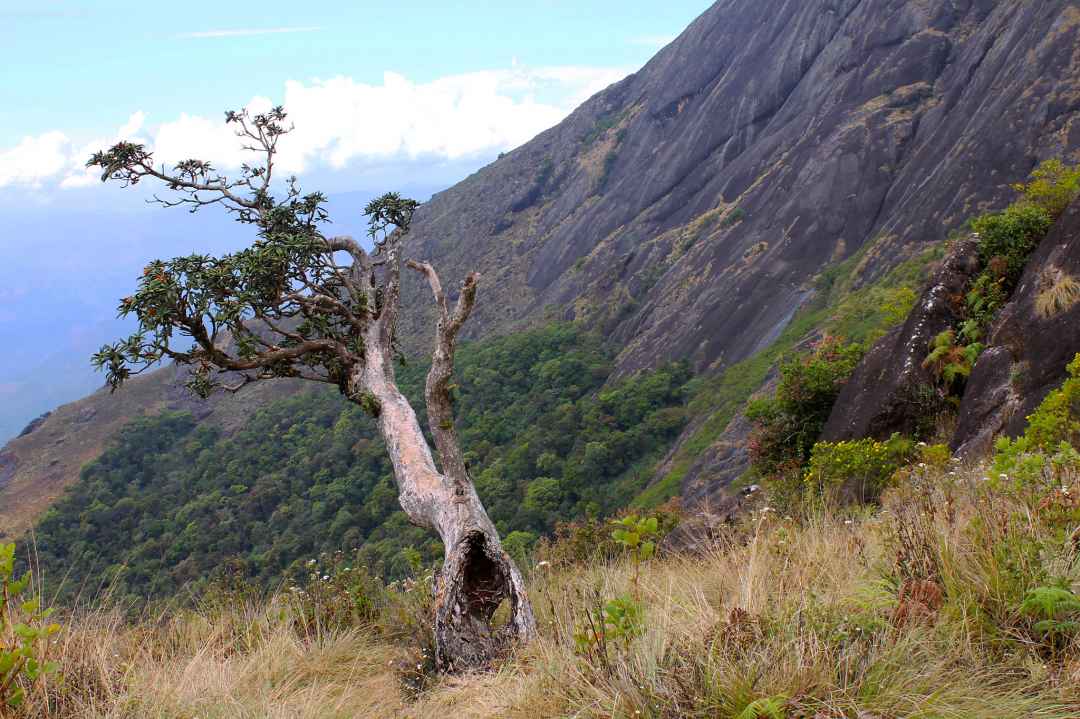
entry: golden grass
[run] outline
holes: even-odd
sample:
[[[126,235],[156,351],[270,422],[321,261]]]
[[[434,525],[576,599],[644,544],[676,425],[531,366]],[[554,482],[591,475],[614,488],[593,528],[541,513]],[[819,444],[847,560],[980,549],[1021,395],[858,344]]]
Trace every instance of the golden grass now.
[[[799,523],[761,510],[726,542],[702,557],[669,556],[646,564],[636,585],[626,564],[535,568],[529,581],[542,636],[492,673],[440,678],[417,697],[403,690],[394,664],[408,654],[383,634],[363,628],[305,636],[286,620],[289,598],[277,597],[264,606],[245,605],[210,611],[188,611],[131,626],[102,609],[72,620],[60,653],[68,685],[56,691],[52,716],[64,718],[411,717],[415,719],[593,717],[600,718],[753,717],[753,701],[776,698],[790,719],[888,719],[901,717],[1066,718],[1080,715],[1080,652],[1075,645],[1053,662],[1020,635],[1007,639],[1011,594],[991,549],[1005,531],[979,519],[998,515],[1009,502],[977,486],[978,471],[945,489],[895,493],[883,512],[833,516],[825,513]],[[605,598],[636,595],[645,608],[644,630],[625,647],[613,650],[610,669],[591,665],[577,654],[571,636],[594,592]],[[937,569],[946,600],[918,621],[898,622],[897,525],[912,520],[917,540],[910,549]],[[1074,575],[1076,562],[1053,565]]]
[[[1080,299],[1080,283],[1072,276],[1060,269],[1051,266],[1043,274],[1040,279],[1040,286],[1036,297],[1035,306],[1037,314],[1044,319],[1050,319],[1072,308]]]

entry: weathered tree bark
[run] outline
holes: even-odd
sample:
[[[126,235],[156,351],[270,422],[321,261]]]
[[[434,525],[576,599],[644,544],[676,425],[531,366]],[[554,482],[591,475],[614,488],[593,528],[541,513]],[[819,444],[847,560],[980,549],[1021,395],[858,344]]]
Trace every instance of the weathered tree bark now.
[[[444,671],[461,671],[487,666],[510,641],[527,641],[535,634],[535,621],[520,572],[502,547],[497,531],[477,495],[466,466],[455,431],[449,390],[457,334],[470,314],[475,301],[478,277],[475,273],[465,280],[455,309],[451,312],[437,275],[431,265],[409,262],[409,267],[425,275],[435,296],[438,314],[435,346],[425,391],[429,423],[441,464],[437,467],[412,406],[397,388],[393,366],[393,334],[398,302],[400,265],[397,246],[387,247],[387,272],[385,304],[379,318],[365,332],[365,361],[351,370],[350,394],[367,393],[376,403],[379,423],[392,463],[401,506],[412,522],[438,532],[445,547],[444,564],[435,581],[435,633],[437,666]],[[490,624],[496,610],[504,600],[509,603],[509,621],[497,630]]]
[[[121,301],[122,314],[135,313],[140,330],[125,340],[103,347],[94,360],[115,390],[130,376],[149,369],[165,358],[193,367],[190,387],[204,397],[216,386],[234,392],[252,382],[281,376],[334,384],[351,400],[376,415],[391,458],[401,506],[413,523],[437,531],[445,546],[445,560],[435,586],[436,659],[441,670],[458,671],[484,666],[497,656],[506,640],[527,640],[535,633],[535,622],[520,573],[507,555],[470,479],[455,431],[449,390],[457,334],[474,307],[478,276],[467,277],[452,313],[435,270],[429,264],[410,262],[409,267],[427,276],[438,310],[435,347],[425,389],[428,417],[441,465],[437,467],[414,411],[396,385],[394,370],[396,321],[400,308],[401,248],[418,203],[391,192],[369,202],[364,211],[376,250],[373,257],[351,237],[324,237],[318,227],[328,219],[321,193],[303,194],[291,179],[284,199],[276,202],[270,192],[277,142],[288,131],[283,107],[252,116],[245,111],[225,113],[248,149],[262,155],[262,164],[243,165],[240,177],[227,178],[206,162],[186,159],[169,172],[142,145],[123,141],[93,156],[87,165],[102,168],[104,177],[130,185],[148,177],[164,182],[180,199],[154,199],[161,204],[196,209],[219,204],[259,230],[260,240],[244,251],[219,258],[195,256],[148,264],[136,294]],[[509,602],[509,622],[499,630],[492,628],[492,616],[503,601]],[[194,346],[174,347],[175,337],[193,338]],[[214,373],[233,373],[228,385],[216,380]],[[349,261],[341,265],[337,255],[348,255]]]

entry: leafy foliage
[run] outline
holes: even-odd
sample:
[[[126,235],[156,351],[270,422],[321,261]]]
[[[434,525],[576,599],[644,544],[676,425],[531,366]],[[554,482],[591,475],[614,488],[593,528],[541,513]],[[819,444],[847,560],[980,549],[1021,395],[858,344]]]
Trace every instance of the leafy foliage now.
[[[655,517],[639,517],[635,514],[631,514],[611,522],[616,527],[612,532],[612,537],[619,546],[630,555],[634,568],[634,575],[633,580],[636,589],[641,564],[654,556],[656,548],[656,541],[659,537],[659,520]]]
[[[845,344],[835,337],[825,337],[811,352],[783,363],[780,368],[780,380],[774,397],[751,402],[747,409],[746,416],[755,425],[750,440],[750,452],[753,472],[766,481],[778,501],[791,501],[801,494],[803,468],[827,420],[837,396],[865,352],[863,345]]]
[[[1052,218],[1061,215],[1068,206],[1080,193],[1080,167],[1070,166],[1058,159],[1050,159],[1040,164],[1032,173],[1028,183],[1020,183],[1013,186],[1030,203],[1045,210]]]
[[[169,413],[133,421],[44,517],[36,529],[41,560],[50,578],[67,576],[64,597],[90,581],[89,591],[112,584],[119,598],[168,597],[189,586],[196,592],[224,571],[237,572],[265,589],[273,587],[285,576],[307,577],[306,562],[327,552],[360,550],[351,562],[382,578],[410,576],[414,551],[425,565],[441,557],[441,546],[400,512],[389,462],[372,420],[358,407],[329,392],[309,392],[275,402],[257,411],[234,435],[227,436],[185,414]],[[690,375],[685,366],[672,365],[604,387],[612,364],[596,338],[570,325],[559,324],[459,348],[455,409],[464,447],[480,494],[501,533],[522,556],[561,520],[616,510],[643,487],[648,478],[634,469],[643,458],[662,451],[684,426],[683,387]],[[398,372],[400,385],[412,402],[420,403],[426,366],[412,362]]]
[[[970,226],[977,239],[979,270],[966,289],[957,326],[936,336],[932,342],[924,366],[931,369],[940,382],[942,394],[955,402],[962,394],[966,380],[983,348],[979,341],[986,332],[995,316],[1011,297],[1032,253],[1048,232],[1057,218],[1080,192],[1080,167],[1070,167],[1058,160],[1048,160],[1032,173],[1030,183],[1013,185],[1021,196],[1003,211],[984,214],[971,220]],[[1051,316],[1072,303],[1080,296],[1071,277],[1063,276],[1039,295],[1038,310],[1043,316]]]
[[[48,658],[53,638],[61,629],[60,625],[48,621],[53,609],[43,609],[39,597],[29,595],[31,576],[29,571],[17,577],[15,567],[15,544],[0,544],[0,715],[6,716],[5,709],[18,707],[25,701],[27,689],[38,685],[48,677],[59,673],[59,664]]]
[[[1080,628],[1080,622],[1076,619],[1080,614],[1080,598],[1070,590],[1059,587],[1038,587],[1029,591],[1021,607],[1021,611],[1038,619],[1034,627],[1035,631],[1054,638],[1074,635]]]
[[[884,442],[871,439],[853,440],[833,443],[819,442],[814,446],[804,481],[809,491],[816,497],[836,498],[842,495],[863,502],[876,501],[896,471],[913,459],[915,455],[915,442],[898,435],[894,435]]]
[[[107,373],[107,382],[116,390],[126,379],[167,359],[193,367],[189,389],[203,397],[222,384],[215,373],[222,371],[236,372],[234,389],[248,382],[275,377],[301,377],[337,385],[348,395],[347,368],[364,358],[363,330],[380,313],[375,277],[366,254],[351,238],[326,238],[320,229],[329,219],[323,193],[302,193],[293,177],[288,179],[283,198],[271,194],[276,143],[292,129],[284,125],[286,114],[281,107],[251,117],[246,111],[226,113],[226,120],[262,162],[254,166],[243,164],[239,176],[231,179],[215,170],[210,163],[193,159],[180,162],[169,171],[157,167],[151,154],[142,145],[122,142],[92,156],[87,165],[103,169],[102,181],[112,179],[129,186],[147,177],[163,182],[175,199],[154,198],[164,206],[187,206],[192,212],[216,204],[256,231],[257,239],[249,248],[219,258],[199,254],[146,265],[134,293],[121,301],[118,313],[138,319],[138,329],[130,337],[101,348],[92,361]],[[390,192],[368,203],[369,233],[378,251],[393,232],[406,232],[418,203]],[[340,267],[335,252],[349,253],[354,266]],[[391,271],[384,282],[389,287],[398,281]]]
[[[787,699],[784,697],[770,697],[756,700],[747,705],[745,709],[737,715],[736,719],[784,719],[787,715],[786,709]]]
[[[1075,448],[1080,447],[1080,354],[1067,367],[1068,377],[1060,388],[1049,393],[1033,414],[1028,417],[1028,425],[1023,436],[1013,439],[1004,436],[996,443],[993,470],[999,481],[1010,483],[1016,491],[1059,486],[1062,473],[1080,471],[1080,455]]]
[[[958,343],[956,331],[949,329],[938,334],[931,343],[931,351],[924,361],[923,366],[931,370],[935,377],[947,387],[949,396],[957,396],[961,393],[963,384],[970,375],[977,360],[983,349],[983,345],[974,341],[967,345]],[[975,330],[968,329],[967,335]]]
[[[621,596],[603,603],[598,593],[593,593],[591,604],[585,609],[583,618],[576,629],[573,636],[575,647],[579,655],[583,657],[592,668],[610,673],[617,655],[629,652],[631,641],[644,632],[644,606],[631,596]]]

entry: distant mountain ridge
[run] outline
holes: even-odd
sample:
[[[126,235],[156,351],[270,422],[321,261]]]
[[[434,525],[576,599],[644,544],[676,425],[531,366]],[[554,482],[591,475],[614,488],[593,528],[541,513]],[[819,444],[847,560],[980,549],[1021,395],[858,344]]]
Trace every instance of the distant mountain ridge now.
[[[984,208],[1004,205],[1012,190],[1042,158],[1075,156],[1080,143],[1080,6],[1079,0],[719,0],[640,71],[593,97],[563,122],[422,205],[414,221],[412,252],[440,268],[445,286],[454,287],[469,270],[482,272],[481,293],[468,335],[508,332],[550,318],[574,319],[600,331],[618,350],[617,367],[621,374],[686,357],[698,371],[717,372],[770,346],[814,293],[813,277],[876,240],[856,270],[864,281],[879,276]],[[128,417],[182,403],[169,369],[147,378],[122,401],[102,393],[54,412],[36,431],[5,446],[8,485],[0,490],[0,531],[18,529],[55,495]],[[244,408],[292,389],[272,387],[200,407],[212,422],[240,421]],[[403,316],[402,339],[413,350],[427,349],[431,325],[422,311]],[[406,298],[428,308],[429,296],[413,277]],[[98,407],[92,437],[76,422],[80,412]],[[731,476],[695,477],[719,485]]]

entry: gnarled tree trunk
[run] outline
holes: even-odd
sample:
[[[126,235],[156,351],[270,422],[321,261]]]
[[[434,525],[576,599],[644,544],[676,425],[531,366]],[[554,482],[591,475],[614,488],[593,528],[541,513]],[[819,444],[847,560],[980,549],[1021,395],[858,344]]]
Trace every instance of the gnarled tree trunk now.
[[[409,262],[409,266],[425,275],[433,291],[439,314],[435,348],[425,390],[429,422],[441,463],[437,468],[412,406],[397,388],[394,376],[392,339],[398,287],[396,246],[388,251],[389,273],[387,301],[379,321],[365,332],[365,362],[353,369],[349,387],[353,396],[365,392],[377,403],[380,428],[391,458],[401,506],[412,522],[438,532],[445,547],[444,564],[435,581],[435,633],[437,666],[444,671],[460,671],[487,666],[509,641],[526,641],[535,634],[535,621],[520,572],[505,551],[469,477],[455,432],[449,389],[456,336],[475,302],[477,275],[467,278],[455,309],[451,312],[435,271],[429,265]],[[503,600],[509,602],[509,622],[497,631],[491,624],[492,616]]]

